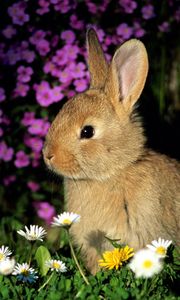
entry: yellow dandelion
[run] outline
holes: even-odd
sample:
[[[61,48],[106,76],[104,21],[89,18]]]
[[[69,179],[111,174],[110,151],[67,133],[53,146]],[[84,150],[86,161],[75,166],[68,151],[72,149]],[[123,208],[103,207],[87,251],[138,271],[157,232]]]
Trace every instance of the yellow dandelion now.
[[[110,251],[105,251],[102,256],[104,258],[99,260],[98,259],[99,266],[110,270],[115,268],[116,270],[123,265],[123,263],[127,261],[134,255],[133,248],[128,247],[130,246],[126,246],[122,248],[114,248],[114,250]]]

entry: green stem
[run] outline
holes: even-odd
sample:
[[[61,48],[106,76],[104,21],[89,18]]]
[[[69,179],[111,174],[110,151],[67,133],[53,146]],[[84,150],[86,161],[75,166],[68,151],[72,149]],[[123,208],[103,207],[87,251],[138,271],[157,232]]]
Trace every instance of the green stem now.
[[[15,285],[13,281],[12,280],[11,275],[9,276],[7,276],[11,284],[11,289],[14,295],[14,291],[17,297],[17,299],[22,300],[23,300],[23,299],[17,290]]]
[[[33,249],[34,249],[35,242],[33,242],[32,241],[31,246],[29,257],[29,266],[30,266],[32,258]]]
[[[49,282],[53,276],[54,273],[52,271],[52,273],[42,286],[38,289],[38,292],[46,286]]]
[[[69,243],[70,248],[72,256],[81,275],[83,278],[86,284],[89,285],[89,282],[84,273],[78,261],[73,247],[69,233],[68,229],[67,231]]]

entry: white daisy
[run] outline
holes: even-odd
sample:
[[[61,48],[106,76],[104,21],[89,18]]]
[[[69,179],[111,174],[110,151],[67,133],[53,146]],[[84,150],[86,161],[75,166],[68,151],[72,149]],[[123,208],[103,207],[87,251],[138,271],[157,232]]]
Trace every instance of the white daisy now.
[[[169,247],[172,242],[172,241],[162,239],[162,238],[157,239],[159,240],[153,240],[151,243],[151,245],[148,244],[147,247],[148,248],[154,252],[160,257],[165,257],[167,252],[167,248]]]
[[[52,271],[61,272],[63,273],[67,271],[67,269],[65,265],[66,264],[59,260],[55,260],[51,259],[53,260],[49,260],[45,262],[45,265],[49,267],[51,270]]]
[[[6,259],[0,262],[0,274],[3,275],[8,275],[12,273],[14,269],[15,263],[15,259],[11,258],[13,259],[6,258],[8,259]]]
[[[26,231],[21,230],[17,231],[17,233],[24,237],[28,240],[33,241],[38,240],[43,241],[44,236],[46,235],[46,231],[43,228],[43,227],[35,225],[30,225],[30,229],[26,228],[28,227],[26,225],[25,228]]]
[[[80,220],[80,216],[77,214],[70,212],[72,213],[66,212],[65,212],[61,214],[56,217],[53,218],[53,221],[55,221],[51,223],[53,227],[54,226],[69,227],[74,223],[78,222]]]
[[[16,275],[18,280],[25,282],[32,283],[34,283],[38,277],[36,274],[38,272],[36,271],[32,268],[30,267],[28,263],[23,263],[21,264],[17,263],[17,265],[16,265],[12,274],[12,275]]]
[[[0,263],[8,258],[12,253],[9,249],[10,248],[6,247],[3,245],[0,249]]]
[[[161,271],[163,266],[162,263],[157,254],[148,249],[144,249],[137,251],[129,264],[130,269],[134,272],[136,277],[142,277],[147,278],[151,277],[155,274],[157,274]]]

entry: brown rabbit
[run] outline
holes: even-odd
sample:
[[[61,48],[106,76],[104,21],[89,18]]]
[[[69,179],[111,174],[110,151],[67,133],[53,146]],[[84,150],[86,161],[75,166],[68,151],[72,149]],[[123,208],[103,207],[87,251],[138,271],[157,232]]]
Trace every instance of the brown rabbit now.
[[[82,247],[87,266],[93,274],[98,270],[98,253],[111,248],[110,244],[105,238],[117,239],[126,244],[136,249],[141,248],[154,239],[160,238],[171,239],[176,245],[180,243],[179,227],[180,223],[179,205],[180,195],[180,176],[178,163],[174,160],[145,148],[145,139],[141,122],[134,110],[134,106],[143,89],[148,71],[148,59],[145,47],[139,40],[133,39],[126,42],[117,49],[109,66],[106,61],[94,29],[90,29],[87,34],[88,58],[88,64],[91,77],[90,88],[67,102],[57,116],[49,130],[43,152],[46,165],[56,173],[64,176],[65,192],[65,198],[67,202],[67,211],[78,213],[81,217],[80,222],[72,226],[71,231],[75,243]]]

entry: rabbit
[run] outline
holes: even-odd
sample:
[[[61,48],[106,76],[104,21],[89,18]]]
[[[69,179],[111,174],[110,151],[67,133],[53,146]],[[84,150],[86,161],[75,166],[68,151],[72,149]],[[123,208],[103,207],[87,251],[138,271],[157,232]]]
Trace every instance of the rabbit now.
[[[144,247],[154,239],[162,238],[172,240],[176,245],[180,245],[180,237],[179,233],[180,225],[180,207],[179,203],[180,197],[180,180],[179,163],[175,160],[146,148],[146,139],[141,120],[135,109],[135,105],[141,94],[145,83],[148,71],[148,60],[146,48],[142,42],[136,39],[132,39],[122,44],[116,51],[110,63],[107,62],[95,30],[91,28],[87,32],[88,67],[90,74],[90,87],[84,92],[78,94],[66,102],[54,120],[47,134],[43,150],[44,161],[52,171],[64,177],[65,200],[67,211],[76,213],[81,216],[80,222],[73,224],[70,229],[73,240],[81,249],[87,269],[94,275],[98,270],[98,259],[104,250],[112,250],[112,244],[105,238],[119,239],[120,243],[128,245],[136,250]]]

